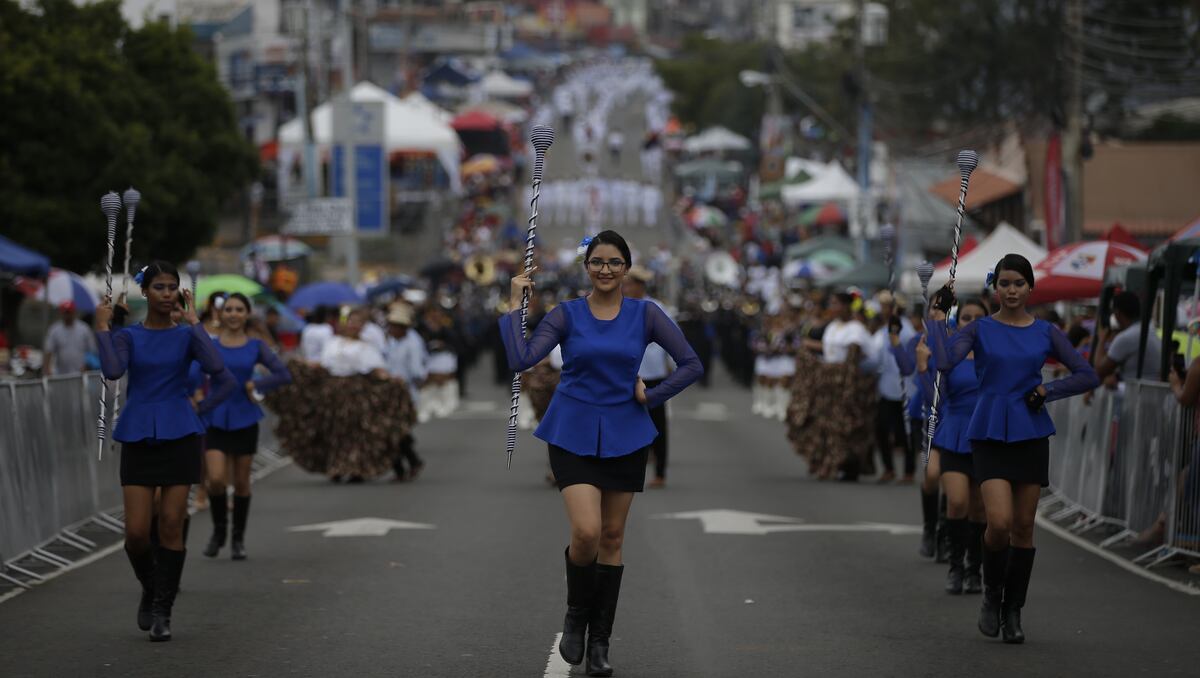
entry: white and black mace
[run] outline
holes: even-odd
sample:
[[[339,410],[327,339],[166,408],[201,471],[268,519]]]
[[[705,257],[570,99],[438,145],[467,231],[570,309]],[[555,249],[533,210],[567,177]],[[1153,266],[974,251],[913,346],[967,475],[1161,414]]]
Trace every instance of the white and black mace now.
[[[531,131],[530,140],[535,152],[535,156],[532,174],[532,193],[523,270],[527,276],[533,268],[534,249],[538,214],[538,205],[546,152],[553,143],[555,137],[553,128],[543,126],[536,126]],[[510,414],[506,439],[507,465],[511,469],[511,460],[516,447],[518,407],[521,384],[521,373],[514,373],[511,390]],[[530,296],[530,288],[524,288],[520,310],[520,331],[524,337],[527,330],[527,319]]]
[[[951,263],[947,285],[952,292],[955,281],[962,228],[962,224],[965,212],[965,202],[968,190],[970,177],[978,164],[978,154],[973,150],[963,150],[958,153],[957,163],[960,173],[960,187],[954,236],[951,253]],[[940,379],[935,380],[933,402],[928,423],[928,434],[926,445],[925,457],[927,462],[936,423],[940,392]]]
[[[112,269],[117,217],[121,207],[121,199],[116,192],[109,191],[100,200],[101,210],[105,215],[107,220],[107,252],[105,273],[106,299],[111,304],[112,298]],[[97,422],[98,452],[98,459],[102,459],[104,446],[107,439],[106,415],[108,394],[108,380],[102,378],[101,382],[102,386],[99,404],[99,414]]]
[[[123,289],[121,297],[123,303],[128,303],[128,285],[130,278],[131,253],[133,240],[134,222],[137,208],[141,197],[139,191],[131,187],[122,194],[122,200],[125,206],[127,223],[124,258],[124,270]],[[118,415],[120,406],[120,388],[114,392],[113,413],[114,420]]]
[[[926,313],[929,311],[929,297],[928,288],[935,269],[932,263],[928,261],[922,261],[916,268],[921,287],[923,300]],[[927,465],[931,441],[934,433],[935,423],[927,419],[927,425],[924,438],[923,462]],[[936,384],[940,379],[940,374],[935,369],[934,379]]]

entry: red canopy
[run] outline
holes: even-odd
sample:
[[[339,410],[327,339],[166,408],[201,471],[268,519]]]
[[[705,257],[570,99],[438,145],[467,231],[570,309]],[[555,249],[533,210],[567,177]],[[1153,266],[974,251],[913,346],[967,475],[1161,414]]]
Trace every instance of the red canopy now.
[[[978,244],[978,240],[972,236],[968,236],[961,244],[960,242],[959,255],[960,259],[975,248]],[[936,268],[942,268],[949,267],[952,258],[948,256],[936,264]]]
[[[1105,240],[1069,244],[1050,252],[1045,259],[1035,267],[1036,284],[1028,300],[1030,304],[1048,303],[1062,300],[1091,299],[1099,296],[1103,285],[1106,270],[1111,267],[1146,260],[1147,254],[1142,248]]]
[[[1103,240],[1116,243],[1127,245],[1140,250],[1145,250],[1144,246],[1126,229],[1118,222],[1114,222],[1113,224],[1103,236]]]
[[[495,117],[481,110],[472,110],[455,117],[451,122],[451,126],[457,131],[487,131],[498,129],[501,125],[500,121]]]
[[[840,207],[834,202],[827,202],[821,208],[814,219],[814,224],[820,226],[828,226],[841,224],[847,221],[846,215]]]

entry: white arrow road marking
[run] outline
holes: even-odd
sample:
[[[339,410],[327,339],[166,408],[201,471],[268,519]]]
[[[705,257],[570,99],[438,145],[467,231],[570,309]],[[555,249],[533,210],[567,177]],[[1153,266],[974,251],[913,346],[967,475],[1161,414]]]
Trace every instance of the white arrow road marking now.
[[[435,525],[370,517],[338,521],[290,527],[287,531],[296,532],[307,532],[312,531],[323,532],[324,537],[386,536],[390,530],[413,529],[436,529]]]
[[[566,663],[558,653],[558,645],[563,635],[560,631],[556,636],[552,645],[544,673],[542,678],[567,678],[570,674],[570,665]]]
[[[704,533],[712,534],[763,535],[780,532],[886,532],[893,535],[919,534],[923,529],[919,526],[866,522],[851,524],[808,524],[797,518],[725,509],[714,509],[663,514],[652,516],[661,519],[700,519]]]

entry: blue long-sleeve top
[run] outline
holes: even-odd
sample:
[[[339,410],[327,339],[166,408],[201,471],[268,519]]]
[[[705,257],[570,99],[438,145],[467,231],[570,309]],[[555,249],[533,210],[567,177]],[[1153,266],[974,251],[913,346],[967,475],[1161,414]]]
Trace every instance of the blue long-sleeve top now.
[[[911,377],[916,370],[915,352],[922,335],[915,335],[900,345],[891,347],[892,354],[902,377]],[[910,420],[923,420],[928,418],[928,407],[924,398],[922,380],[915,379],[909,383],[908,415]],[[933,370],[934,361],[931,355],[928,367]]]
[[[679,328],[656,304],[643,299],[623,298],[617,317],[606,321],[594,317],[585,297],[559,304],[543,318],[528,340],[521,332],[519,309],[499,318],[500,330],[510,368],[520,372],[535,366],[558,345],[562,348],[563,368],[555,394],[534,436],[579,456],[619,457],[648,446],[658,434],[648,412],[696,381],[704,373],[701,363]],[[678,368],[657,386],[646,390],[646,404],[638,403],[635,396],[637,374],[646,348],[652,341],[663,347],[674,360]]]
[[[1026,405],[1024,397],[1040,385],[1045,386],[1047,402],[1080,394],[1097,387],[1099,380],[1094,370],[1074,349],[1064,333],[1052,324],[1039,319],[1024,327],[1006,325],[989,316],[971,323],[950,337],[945,322],[926,319],[927,340],[941,372],[950,372],[973,351],[979,384],[978,401],[967,430],[969,440],[992,440],[1011,442],[1043,438],[1054,435],[1055,429],[1048,413],[1042,408],[1035,412]],[[1053,357],[1070,369],[1071,375],[1042,385],[1041,369],[1048,357]]]
[[[230,431],[249,427],[261,420],[264,415],[261,407],[250,399],[244,388],[245,382],[252,381],[258,391],[264,394],[292,382],[290,371],[277,355],[259,339],[250,338],[244,345],[236,347],[227,347],[218,340],[214,342],[219,353],[234,381],[235,387],[229,397],[200,417],[207,427]],[[191,384],[203,383],[202,365],[193,363],[189,377]],[[260,364],[267,368],[268,374],[256,376],[255,369]]]
[[[977,405],[979,390],[979,383],[974,360],[967,359],[955,366],[941,381],[938,406],[938,421],[932,445],[940,450],[956,453],[971,453],[969,425]],[[936,371],[929,369],[919,375],[920,388],[926,411],[933,406],[934,378]]]
[[[120,442],[131,443],[146,440],[172,440],[205,432],[205,427],[198,413],[208,412],[230,395],[235,386],[232,375],[226,370],[221,356],[201,325],[179,325],[168,329],[154,330],[139,324],[117,330],[97,333],[102,372],[106,379],[116,380],[128,373],[127,399],[112,437]],[[193,361],[198,362],[203,371],[213,378],[208,396],[194,409],[189,400],[189,368]]]

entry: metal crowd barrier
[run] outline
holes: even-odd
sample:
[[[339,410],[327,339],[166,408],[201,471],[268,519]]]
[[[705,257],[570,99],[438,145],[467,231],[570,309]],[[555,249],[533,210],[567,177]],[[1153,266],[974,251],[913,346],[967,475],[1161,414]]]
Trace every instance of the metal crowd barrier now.
[[[1075,518],[1069,529],[1080,533],[1102,525],[1116,526],[1119,530],[1099,544],[1106,549],[1162,525],[1165,536],[1163,543],[1133,560],[1151,567],[1180,554],[1200,556],[1200,431],[1194,410],[1180,407],[1167,383],[1132,379],[1125,383],[1123,392],[1098,389],[1089,405],[1079,397],[1048,404],[1058,432],[1051,440],[1050,494],[1043,502],[1046,516],[1055,522]]]

